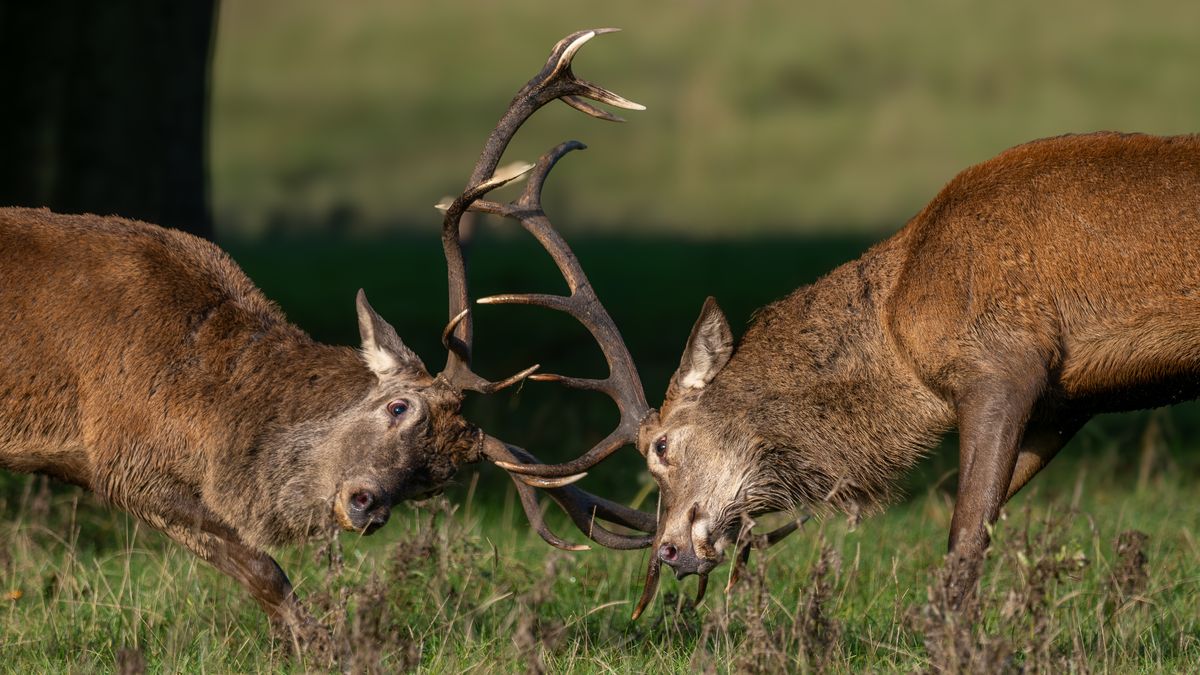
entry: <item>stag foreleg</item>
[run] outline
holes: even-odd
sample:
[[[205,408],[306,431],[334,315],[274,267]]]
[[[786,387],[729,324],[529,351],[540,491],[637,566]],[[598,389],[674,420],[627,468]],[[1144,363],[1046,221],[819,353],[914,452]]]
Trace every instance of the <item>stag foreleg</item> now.
[[[982,560],[990,539],[988,529],[999,517],[1000,510],[1010,494],[1025,432],[1034,406],[1043,391],[1046,370],[1042,365],[1023,363],[1017,368],[1011,361],[1000,373],[981,378],[965,388],[959,399],[960,466],[957,495],[949,538],[950,563],[960,569],[953,577],[953,588],[949,589],[955,606],[974,588]],[[1027,466],[1035,471],[1051,457],[1051,452],[1041,464]],[[1032,475],[1023,473],[1022,482]]]
[[[294,592],[290,580],[272,557],[265,552],[245,543],[233,529],[221,523],[199,504],[189,507],[177,503],[171,514],[135,512],[145,521],[191,551],[223,573],[238,581],[255,599],[267,614],[273,632],[287,640],[297,655],[303,654],[323,665],[331,664],[334,656],[333,645],[328,630],[312,617]]]

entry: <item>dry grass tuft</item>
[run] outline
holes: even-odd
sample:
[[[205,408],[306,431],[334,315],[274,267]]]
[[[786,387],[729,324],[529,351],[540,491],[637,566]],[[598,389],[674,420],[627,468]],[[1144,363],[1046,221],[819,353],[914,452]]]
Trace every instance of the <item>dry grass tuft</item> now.
[[[808,571],[806,584],[799,594],[795,605],[790,612],[781,607],[768,584],[769,557],[764,555],[745,567],[742,581],[723,608],[711,611],[704,619],[698,644],[692,659],[692,670],[717,673],[722,663],[721,651],[732,669],[740,673],[823,672],[843,656],[842,627],[832,615],[830,606],[841,583],[842,556],[820,536],[819,555]]]
[[[959,602],[959,591],[968,580],[978,579],[981,562],[948,556],[928,590],[928,602],[910,613],[912,628],[922,635],[933,673],[1011,672],[1032,673],[1086,672],[1087,657],[1077,639],[1067,649],[1059,640],[1065,624],[1058,611],[1063,601],[1059,587],[1078,583],[1089,561],[1081,551],[1068,546],[1071,517],[1047,515],[1036,527],[1032,516],[1026,511],[1022,536],[997,542],[993,549],[998,559],[989,563],[1010,581],[1004,586],[994,583],[985,587],[975,581]],[[1066,598],[1074,591],[1068,587]]]
[[[1114,543],[1114,547],[1117,558],[1111,573],[1111,582],[1118,599],[1122,604],[1143,593],[1147,588],[1149,577],[1147,569],[1148,558],[1145,549],[1149,538],[1147,534],[1136,530],[1121,532]]]
[[[141,650],[134,648],[121,648],[116,655],[116,666],[115,670],[118,675],[141,675],[146,672],[147,668],[146,660]]]
[[[541,583],[536,583],[525,593],[520,596],[514,612],[516,626],[513,639],[520,661],[524,662],[527,672],[541,675],[549,671],[543,655],[556,649],[562,642],[565,632],[565,624],[559,619],[545,617],[547,606],[553,599],[552,591],[554,583],[560,576],[560,569],[566,562],[566,555],[558,551],[553,551],[547,556],[544,565]]]

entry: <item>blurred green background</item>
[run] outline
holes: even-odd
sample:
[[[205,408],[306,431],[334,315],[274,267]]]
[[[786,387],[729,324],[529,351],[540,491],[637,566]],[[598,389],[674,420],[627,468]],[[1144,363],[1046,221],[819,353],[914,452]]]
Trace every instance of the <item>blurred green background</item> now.
[[[215,41],[211,151],[214,207],[223,236],[302,230],[357,232],[428,231],[436,220],[428,205],[460,188],[488,130],[515,91],[538,68],[554,41],[576,29],[612,25],[625,30],[590,43],[578,56],[576,72],[649,107],[622,126],[590,120],[562,105],[548,107],[516,140],[509,157],[530,160],[562,139],[577,138],[592,148],[557,171],[548,202],[563,230],[593,233],[732,238],[764,234],[859,232],[878,236],[896,229],[958,171],[1014,145],[1049,135],[1105,129],[1167,133],[1195,132],[1200,105],[1200,4],[1183,1],[964,2],[949,0],[833,2],[608,1],[604,3],[448,0],[441,2],[259,0],[222,3]]]
[[[561,162],[547,186],[546,208],[578,253],[639,363],[651,402],[657,404],[704,296],[716,295],[739,333],[756,308],[808,282],[898,229],[958,171],[1016,144],[1048,135],[1104,129],[1166,133],[1192,132],[1200,109],[1200,5],[1193,3],[970,3],[929,0],[903,3],[671,2],[542,3],[267,0],[222,4],[216,36],[211,137],[212,194],[218,238],[295,321],[324,340],[356,341],[351,298],[360,285],[434,370],[444,358],[436,337],[445,318],[444,275],[433,203],[461,188],[485,137],[516,89],[538,69],[555,40],[578,28],[613,25],[625,31],[593,40],[576,58],[576,72],[649,107],[620,125],[593,120],[557,103],[542,111],[519,133],[506,158],[528,160],[562,140],[577,138],[591,147]],[[550,459],[571,456],[602,436],[616,416],[604,399],[533,383],[514,393],[470,401],[468,414],[489,429]],[[604,364],[587,334],[569,320],[538,309],[486,308],[477,313],[477,367],[495,377],[539,361],[548,370],[601,375]],[[512,223],[484,221],[472,263],[473,294],[563,288],[547,257]],[[632,449],[625,458],[595,471],[591,487],[629,497],[646,478]]]

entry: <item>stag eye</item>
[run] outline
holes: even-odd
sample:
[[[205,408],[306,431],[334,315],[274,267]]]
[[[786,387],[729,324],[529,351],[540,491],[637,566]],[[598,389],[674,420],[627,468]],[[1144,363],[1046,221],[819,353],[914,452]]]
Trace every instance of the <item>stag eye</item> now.
[[[667,437],[663,436],[656,440],[652,446],[655,453],[659,458],[664,458],[668,447]]]
[[[387,409],[391,416],[398,418],[408,412],[410,405],[408,401],[402,400],[397,400],[388,404]]]

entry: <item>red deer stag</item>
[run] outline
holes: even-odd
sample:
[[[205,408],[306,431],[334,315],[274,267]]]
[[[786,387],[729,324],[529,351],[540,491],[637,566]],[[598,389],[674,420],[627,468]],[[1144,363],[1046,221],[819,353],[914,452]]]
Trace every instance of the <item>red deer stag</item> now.
[[[459,415],[465,391],[491,393],[519,380],[534,369],[491,383],[470,371],[470,318],[466,310],[466,275],[457,226],[466,205],[507,179],[491,177],[504,147],[524,119],[545,102],[559,96],[589,114],[611,118],[577,96],[637,107],[572,75],[569,61],[581,45],[600,31],[584,31],[559,42],[544,70],[523,89],[492,135],[463,196],[448,208],[443,239],[449,269],[452,319],[442,336],[449,352],[445,369],[434,377],[359,292],[357,306],[362,349],[321,345],[289,322],[218,247],[188,234],[114,217],[58,215],[45,210],[0,208],[0,411],[0,469],[47,474],[88,489],[164,533],[238,581],[254,596],[274,623],[301,643],[323,635],[294,595],[288,578],[265,550],[312,536],[334,526],[369,534],[385,523],[394,504],[439,488],[463,464],[489,458],[509,462],[537,462],[533,456],[486,435]],[[522,504],[538,532],[553,545],[579,550],[547,529],[532,486],[546,488],[583,532],[606,547],[648,547],[652,537],[614,533],[593,522],[597,518],[649,533],[657,527],[654,518],[566,485],[574,479],[525,479],[518,482]],[[528,191],[532,205],[549,166],[538,165]]]
[[[762,309],[736,347],[728,322],[712,298],[704,304],[659,413],[641,419],[637,443],[660,487],[659,525],[639,614],[653,594],[661,562],[681,575],[707,575],[740,540],[772,543],[796,528],[793,522],[764,537],[748,538],[749,518],[770,512],[831,508],[856,514],[885,504],[893,482],[954,426],[960,433],[960,472],[948,549],[972,569],[954,591],[959,598],[971,588],[1000,508],[1042,468],[1090,418],[1100,413],[1162,406],[1200,396],[1200,205],[1200,138],[1098,133],[1041,140],[1013,148],[958,175],[898,233],[821,279]],[[563,465],[505,466],[532,476],[561,477],[584,471],[619,447],[611,442]]]
[[[464,387],[491,392],[525,375],[492,385],[450,369],[434,378],[359,292],[357,306],[362,349],[321,345],[290,323],[218,247],[188,234],[113,217],[58,215],[45,210],[0,209],[0,386],[0,468],[41,473],[84,487],[161,531],[245,586],[277,625],[297,629],[309,624],[284,573],[264,549],[307,538],[334,525],[369,534],[386,522],[393,504],[440,487],[462,463],[476,459],[479,431],[459,416]]]

